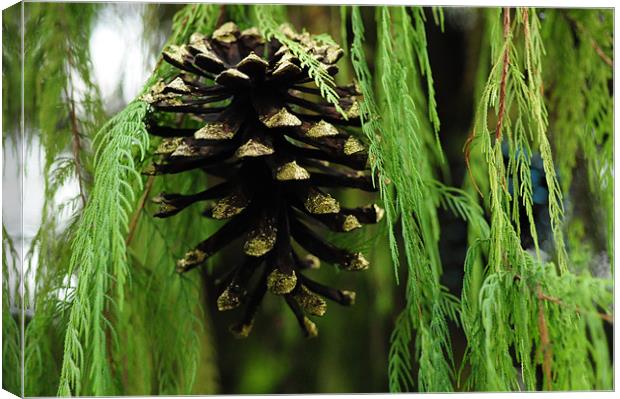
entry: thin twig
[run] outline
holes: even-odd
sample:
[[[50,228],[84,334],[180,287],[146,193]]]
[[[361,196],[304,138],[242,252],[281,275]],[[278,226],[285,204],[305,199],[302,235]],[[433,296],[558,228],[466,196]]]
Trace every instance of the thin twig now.
[[[530,31],[529,24],[529,12],[527,7],[522,9],[523,25],[523,30],[525,39],[526,47],[531,47]],[[544,84],[541,79],[540,84],[540,95],[544,98]],[[532,71],[532,75],[534,75],[538,72],[536,70]],[[528,71],[530,64],[528,60]]]
[[[66,86],[63,88],[65,95],[69,102],[69,115],[71,123],[72,145],[72,154],[74,159],[76,176],[78,181],[79,193],[83,208],[86,204],[86,197],[83,185],[81,169],[82,167],[80,159],[81,143],[80,135],[75,106],[75,102],[73,86],[70,71],[66,71],[69,77],[67,82],[70,86],[70,93]],[[74,66],[72,54],[70,47],[68,46],[66,50],[67,56],[67,64],[69,67]]]
[[[510,16],[510,9],[507,7],[504,8],[503,31],[505,43],[505,47],[503,55],[502,75],[501,76],[500,87],[499,110],[496,128],[496,140],[501,140],[501,132],[505,110],[505,100],[506,94],[507,76],[509,65],[509,53],[510,47],[508,41],[510,30],[511,21]],[[470,159],[471,149],[471,145],[475,137],[475,130],[472,130],[468,136],[464,145],[465,161],[468,173],[476,190],[482,198],[484,197],[475,180],[471,171]]]
[[[149,194],[152,188],[155,176],[149,176],[146,183],[145,188],[142,195],[139,200],[137,208],[134,212],[130,221],[128,234],[126,240],[126,244],[128,247],[134,236],[138,221],[144,207]]]
[[[550,296],[540,292],[537,295],[539,299],[551,302],[561,306],[570,306],[562,301],[562,300],[556,297]],[[613,316],[609,314],[598,312],[595,313],[602,319],[610,323],[613,323]],[[575,306],[575,311],[581,315],[583,312],[579,307]]]
[[[472,172],[470,162],[471,149],[471,145],[475,137],[475,129],[473,129],[468,136],[464,145],[465,161],[468,174],[471,180],[474,187],[482,199],[484,196],[481,191],[477,184]]]
[[[79,192],[82,202],[83,208],[86,204],[86,196],[84,190],[81,171],[82,168],[80,159],[81,143],[80,137],[75,110],[75,104],[73,96],[73,89],[71,90],[70,107],[70,116],[72,128],[72,152],[74,160],[78,182]]]
[[[540,284],[537,285],[538,305],[538,323],[540,334],[541,344],[543,355],[543,371],[545,378],[546,386],[546,390],[550,391],[552,388],[552,355],[548,329],[544,313],[544,306],[542,290]]]
[[[510,60],[509,58],[510,46],[509,40],[511,19],[510,18],[510,9],[507,7],[504,8],[503,28],[504,40],[505,41],[504,48],[502,72],[500,84],[499,110],[496,128],[496,140],[501,140],[501,132],[503,120],[505,112],[505,100],[506,92],[507,76]]]
[[[578,30],[582,34],[589,37],[592,46],[599,57],[609,66],[613,68],[613,60],[608,57],[596,41],[589,35],[588,31],[584,28],[583,24],[571,16],[564,12],[562,14],[573,28]]]
[[[556,304],[563,307],[573,308],[577,314],[581,314],[588,313],[592,313],[592,312],[584,311],[577,306],[568,304],[564,302],[559,298],[552,296],[548,295],[541,291],[537,291],[537,298],[543,300]],[[593,313],[595,314],[606,322],[613,323],[613,314],[610,314],[598,312]],[[515,273],[514,278],[517,280],[522,280],[521,275]]]
[[[604,62],[611,67],[613,67],[613,62],[604,52],[594,39],[591,39],[591,43],[595,51]]]

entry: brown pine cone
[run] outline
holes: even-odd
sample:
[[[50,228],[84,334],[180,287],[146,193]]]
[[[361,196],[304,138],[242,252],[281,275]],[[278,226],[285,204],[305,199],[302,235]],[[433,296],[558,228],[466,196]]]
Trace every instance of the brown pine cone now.
[[[338,232],[347,232],[380,220],[384,212],[376,205],[354,208],[343,208],[337,200],[320,188],[353,188],[376,192],[368,167],[368,153],[361,141],[351,134],[360,124],[357,99],[360,95],[355,86],[335,87],[345,117],[334,106],[324,101],[308,70],[290,50],[275,39],[267,42],[255,27],[241,32],[234,23],[225,23],[209,37],[195,33],[187,45],[170,47],[164,54],[164,60],[183,71],[168,83],[158,82],[145,97],[153,109],[149,124],[150,133],[164,138],[156,152],[163,159],[146,170],[146,174],[172,174],[198,168],[223,181],[198,193],[187,195],[162,193],[156,200],[161,205],[156,217],[168,217],[199,201],[211,201],[204,216],[228,222],[177,262],[177,271],[185,272],[201,264],[222,248],[239,238],[243,238],[243,259],[223,278],[217,305],[220,310],[229,310],[245,304],[245,313],[240,322],[230,329],[238,336],[248,336],[255,314],[267,290],[285,298],[307,336],[316,336],[317,328],[305,314],[322,316],[326,309],[325,297],[343,305],[353,305],[355,293],[326,287],[306,277],[301,271],[318,266],[319,259],[338,265],[345,270],[363,270],[369,266],[363,255],[335,247],[317,234],[317,227],[323,227]],[[344,52],[338,46],[317,42],[307,34],[297,34],[285,27],[286,37],[298,43],[332,75],[337,73],[336,63]],[[157,115],[172,113],[200,121],[200,127],[195,129],[158,124]],[[292,246],[293,240],[310,254],[301,257]]]

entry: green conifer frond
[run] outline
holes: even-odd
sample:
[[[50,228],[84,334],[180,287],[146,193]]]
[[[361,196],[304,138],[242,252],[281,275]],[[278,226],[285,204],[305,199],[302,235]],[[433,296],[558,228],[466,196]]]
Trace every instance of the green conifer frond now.
[[[372,79],[367,66],[363,47],[364,29],[359,9],[355,6],[352,10],[353,42],[351,50],[352,62],[364,99],[361,107],[365,133],[369,141],[372,166],[378,173],[380,191],[385,208],[393,262],[397,277],[399,260],[398,241],[393,229],[400,222],[404,253],[407,265],[406,307],[397,320],[392,334],[388,370],[391,391],[411,390],[414,385],[412,355],[409,350],[414,330],[417,357],[420,367],[417,380],[418,389],[428,391],[450,391],[452,387],[453,368],[446,319],[449,314],[455,316],[455,307],[447,304],[448,298],[438,283],[441,270],[437,249],[438,227],[436,211],[439,201],[437,186],[430,184],[433,178],[431,154],[440,154],[436,147],[435,132],[420,109],[434,108],[433,92],[429,91],[430,100],[427,105],[420,101],[420,79],[427,71],[428,61],[425,48],[416,47],[414,43],[425,43],[424,28],[413,30],[411,18],[404,7],[395,8],[377,7],[377,18],[379,25],[378,50],[376,63],[380,96],[374,96]],[[405,54],[417,53],[420,64],[418,69]],[[414,10],[416,27],[423,22],[418,10]],[[432,81],[427,73],[427,83]],[[428,111],[431,118],[435,111]]]
[[[547,118],[542,90],[542,45],[538,15],[534,9],[489,10],[492,58],[494,62],[479,100],[474,129],[482,148],[480,152],[486,164],[479,169],[487,171],[477,176],[485,176],[491,222],[491,228],[488,236],[478,228],[474,229],[477,241],[470,245],[465,264],[465,276],[462,299],[462,323],[468,342],[465,363],[472,368],[465,388],[473,390],[603,389],[610,386],[609,359],[600,357],[607,346],[603,325],[610,320],[612,299],[609,295],[610,280],[594,278],[587,274],[574,275],[569,266],[562,231],[563,216],[562,194],[558,183],[547,134]],[[540,153],[549,193],[549,211],[558,264],[542,262],[536,241],[536,230],[533,223],[530,160],[535,145]],[[518,208],[520,204],[525,207],[535,245],[536,256],[523,249],[518,226]],[[487,268],[482,272],[483,281],[477,285],[475,265],[486,257]],[[494,133],[488,129],[487,111],[495,112],[498,122]],[[504,164],[501,142],[508,141],[508,165]],[[506,183],[511,176],[514,189],[511,195]],[[571,364],[567,357],[566,352],[571,352]],[[542,378],[538,377],[537,370],[542,370]]]
[[[124,305],[125,281],[129,273],[126,242],[131,213],[137,200],[136,195],[143,186],[143,178],[139,175],[136,159],[143,160],[149,147],[149,139],[144,123],[148,108],[147,104],[140,100],[135,100],[104,125],[94,137],[94,184],[86,207],[83,212],[72,241],[72,251],[68,274],[79,270],[78,284],[72,297],[71,311],[66,332],[63,362],[58,394],[65,395],[87,392],[97,395],[114,393],[114,375],[110,369],[109,354],[120,350],[113,340],[111,349],[107,337],[116,335],[109,320],[116,310],[122,310]],[[207,31],[214,28],[217,8],[212,5],[193,5],[183,8],[175,17],[173,23],[173,33],[168,43],[184,40],[196,30]],[[144,92],[156,81],[169,75],[172,71],[159,64],[145,86]],[[185,391],[192,386],[191,378],[183,390],[173,388],[172,392]],[[111,289],[117,291],[113,299],[110,293]],[[186,374],[190,377],[195,374],[195,370]],[[122,325],[116,327],[124,330],[127,326]]]
[[[143,123],[147,110],[147,104],[136,100],[102,127],[95,137],[96,150],[94,161],[95,166],[93,190],[73,239],[71,260],[68,275],[79,270],[79,278],[73,302],[65,339],[65,352],[58,394],[64,396],[82,393],[81,387],[85,385],[90,388],[86,391],[98,395],[111,392],[111,387],[105,335],[109,327],[106,323],[104,311],[110,307],[108,290],[114,285],[117,293],[117,302],[122,308],[124,283],[128,274],[125,241],[131,205],[135,195],[130,183],[142,184],[135,170],[134,148],[142,159],[148,146],[148,134]]]

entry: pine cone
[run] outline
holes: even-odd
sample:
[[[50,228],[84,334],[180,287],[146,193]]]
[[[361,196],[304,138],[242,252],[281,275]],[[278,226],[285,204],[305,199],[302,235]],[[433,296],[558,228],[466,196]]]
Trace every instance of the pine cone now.
[[[353,86],[335,88],[346,118],[332,105],[322,100],[320,90],[314,85],[306,65],[302,65],[287,47],[276,40],[266,41],[255,28],[240,32],[234,23],[225,23],[210,38],[200,34],[193,34],[188,45],[173,46],[164,52],[164,60],[185,72],[168,83],[159,82],[145,97],[155,111],[149,121],[149,133],[164,138],[156,152],[163,159],[144,172],[148,174],[167,174],[199,169],[224,181],[201,192],[189,195],[161,194],[156,200],[161,206],[158,217],[172,216],[197,201],[213,201],[204,214],[209,218],[230,221],[177,262],[177,271],[185,272],[201,264],[218,251],[239,237],[243,237],[244,260],[223,278],[217,303],[219,311],[233,309],[245,303],[245,313],[240,323],[230,328],[238,336],[248,336],[255,314],[266,291],[283,296],[307,336],[316,336],[316,326],[305,314],[322,316],[327,307],[323,297],[344,305],[353,305],[355,293],[326,287],[306,277],[301,271],[318,267],[319,259],[338,265],[345,270],[363,270],[369,266],[362,253],[352,253],[326,242],[315,229],[322,226],[337,232],[347,232],[381,220],[383,212],[377,205],[354,208],[343,208],[338,201],[319,187],[336,188],[348,187],[376,192],[367,166],[368,154],[363,144],[347,131],[360,125],[357,98],[360,94]],[[336,63],[343,53],[338,46],[318,43],[307,34],[296,34],[288,28],[282,28],[285,34],[300,45],[332,75],[337,73]],[[199,129],[165,126],[157,123],[156,114],[175,113],[178,121],[182,114],[201,123]],[[292,239],[310,254],[301,257],[292,246]],[[250,284],[253,275],[258,275],[256,284]]]

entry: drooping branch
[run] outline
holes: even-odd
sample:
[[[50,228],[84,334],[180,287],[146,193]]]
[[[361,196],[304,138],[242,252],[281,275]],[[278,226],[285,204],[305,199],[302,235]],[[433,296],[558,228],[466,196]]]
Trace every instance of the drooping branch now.
[[[81,136],[76,108],[76,101],[74,93],[74,88],[71,70],[76,67],[71,44],[67,41],[65,44],[65,51],[67,59],[66,70],[67,79],[66,84],[63,88],[64,94],[68,102],[68,108],[69,118],[71,125],[71,148],[79,190],[79,194],[83,208],[86,204],[86,195],[84,187],[83,175],[81,159],[81,153],[82,149],[81,142]],[[68,31],[68,27],[64,26],[62,28]]]
[[[496,140],[501,140],[501,132],[505,111],[507,76],[510,63],[510,59],[509,55],[510,51],[510,41],[509,43],[511,21],[510,16],[510,9],[506,6],[503,11],[503,21],[504,49],[502,65],[502,72],[500,84],[499,110],[496,128]]]
[[[542,291],[537,293],[537,298],[543,300],[551,302],[561,306],[565,307],[572,306],[567,304],[560,299],[556,297],[545,294]],[[594,313],[603,320],[609,323],[613,323],[613,315],[605,313],[599,312]],[[575,312],[581,314],[585,312],[578,307],[574,306]]]
[[[80,158],[80,154],[82,149],[79,127],[75,107],[75,101],[73,93],[73,88],[71,88],[69,99],[69,114],[71,123],[72,145],[72,153],[75,165],[75,171],[78,182],[79,192],[83,208],[86,204],[86,196],[84,188],[82,172],[82,166]]]
[[[590,36],[587,31],[584,27],[582,23],[578,21],[567,13],[562,11],[561,15],[566,19],[573,30],[578,32],[585,36],[589,36],[591,45],[597,54],[605,64],[613,68],[613,61],[602,49],[595,39]]]
[[[590,313],[583,310],[577,306],[572,305],[568,304],[557,297],[549,295],[543,292],[541,287],[537,286],[536,291],[536,295],[537,299],[546,301],[551,302],[560,306],[565,307],[571,307],[579,314]],[[613,323],[613,314],[610,314],[599,312],[594,313],[603,320],[609,323]],[[518,274],[514,275],[515,280],[521,280],[522,276]]]
[[[540,334],[541,344],[543,355],[543,371],[545,378],[546,385],[546,390],[552,390],[552,356],[550,338],[544,311],[544,303],[542,297],[542,289],[539,283],[536,288],[538,297],[538,326]]]
[[[476,190],[482,199],[484,196],[479,187],[474,177],[472,172],[470,160],[471,154],[471,146],[475,137],[475,129],[472,129],[466,140],[463,148],[465,161],[468,174],[473,185]]]

